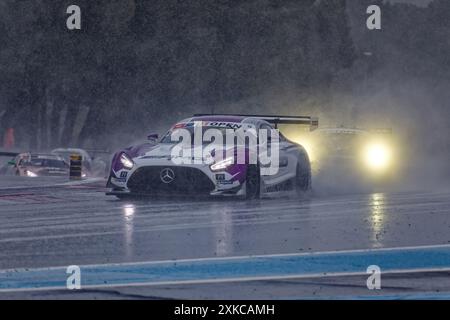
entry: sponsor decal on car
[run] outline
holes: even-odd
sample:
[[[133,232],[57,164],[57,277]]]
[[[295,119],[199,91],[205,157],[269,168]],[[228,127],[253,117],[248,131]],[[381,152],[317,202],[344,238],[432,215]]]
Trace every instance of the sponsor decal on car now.
[[[205,126],[210,127],[228,128],[231,129],[238,129],[242,128],[242,124],[233,122],[220,122],[214,121],[216,122],[207,122]]]

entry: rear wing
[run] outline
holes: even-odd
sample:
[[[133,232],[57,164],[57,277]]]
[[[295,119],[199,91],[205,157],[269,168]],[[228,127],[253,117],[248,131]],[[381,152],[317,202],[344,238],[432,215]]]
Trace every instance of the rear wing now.
[[[310,127],[310,131],[317,129],[319,124],[319,120],[317,117],[303,116],[290,116],[268,115],[259,115],[237,114],[195,114],[194,117],[207,116],[236,116],[253,118],[257,118],[268,122],[272,124],[277,128],[279,124],[287,124],[306,125]]]

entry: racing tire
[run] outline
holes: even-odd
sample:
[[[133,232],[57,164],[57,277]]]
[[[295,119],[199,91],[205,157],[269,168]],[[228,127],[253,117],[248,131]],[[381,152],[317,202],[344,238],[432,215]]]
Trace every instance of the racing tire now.
[[[246,179],[245,184],[246,182],[246,188],[245,199],[250,200],[259,198],[260,194],[260,171],[257,165],[251,165],[247,167]]]
[[[301,194],[306,192],[310,190],[311,188],[311,175],[312,177],[311,170],[311,166],[308,158],[306,155],[302,155],[299,159],[297,165],[296,171],[295,188],[297,192],[297,193]]]

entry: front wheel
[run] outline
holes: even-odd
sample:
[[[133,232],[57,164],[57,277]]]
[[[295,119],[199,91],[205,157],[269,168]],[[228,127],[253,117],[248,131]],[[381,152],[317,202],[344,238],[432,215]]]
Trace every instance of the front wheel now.
[[[255,199],[259,197],[260,193],[260,172],[258,167],[254,165],[251,165],[247,167],[246,181],[246,194],[245,198],[248,199]]]

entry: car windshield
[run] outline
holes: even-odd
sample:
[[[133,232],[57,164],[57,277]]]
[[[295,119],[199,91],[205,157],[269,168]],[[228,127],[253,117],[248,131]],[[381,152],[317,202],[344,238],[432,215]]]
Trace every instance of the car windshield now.
[[[249,125],[245,130],[241,126],[236,128],[219,126],[202,126],[202,137],[205,135],[206,130],[212,129],[219,130],[222,135],[223,139],[222,141],[213,141],[216,143],[221,145],[226,143],[226,137],[232,129],[234,134],[237,138],[237,145],[242,144],[250,138],[247,138],[251,136],[255,136],[256,129],[255,131],[252,126]],[[178,140],[176,137],[177,131],[183,129],[188,131],[190,135],[191,142],[194,143],[194,127],[190,126],[179,128],[175,127],[168,131],[166,135],[161,139],[161,143],[172,144],[177,144],[183,139]],[[202,138],[202,145],[207,145],[211,144],[211,141]]]
[[[60,168],[64,168],[68,167],[67,163],[66,163],[62,160],[55,159],[41,158],[32,158],[32,159],[24,163],[28,166],[41,167],[45,167]]]

